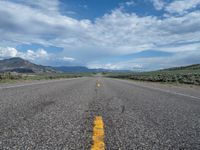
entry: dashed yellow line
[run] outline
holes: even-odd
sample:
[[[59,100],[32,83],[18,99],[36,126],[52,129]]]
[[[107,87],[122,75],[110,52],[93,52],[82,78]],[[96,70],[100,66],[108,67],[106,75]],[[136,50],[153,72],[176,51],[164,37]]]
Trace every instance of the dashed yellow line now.
[[[93,142],[93,146],[92,144],[91,150],[105,150],[104,135],[104,127],[103,120],[101,116],[96,116],[94,121],[93,134],[93,138],[92,136]]]
[[[99,83],[97,83],[97,87],[100,87],[102,85]]]
[[[101,85],[101,84],[98,80],[96,83],[97,88],[98,87],[102,86]]]

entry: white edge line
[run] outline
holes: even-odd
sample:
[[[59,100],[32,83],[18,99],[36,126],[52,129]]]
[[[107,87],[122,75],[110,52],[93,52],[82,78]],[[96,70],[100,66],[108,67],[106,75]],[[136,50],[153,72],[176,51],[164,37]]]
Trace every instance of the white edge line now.
[[[67,79],[63,79],[57,80],[48,81],[44,81],[36,83],[24,84],[20,85],[16,85],[10,86],[0,87],[0,91],[2,89],[7,89],[21,87],[29,86],[36,85],[44,84],[48,83],[52,83],[62,81],[69,80],[78,79],[76,78],[71,78]]]
[[[150,87],[146,86],[133,83],[130,84],[132,84],[136,86],[146,88],[155,90],[163,92],[172,94],[176,95],[183,96],[191,98],[200,100],[200,97],[198,97],[190,95],[177,92],[173,92],[168,90],[161,89],[153,87]],[[126,81],[124,80],[122,80],[118,79],[118,80],[122,81]],[[129,83],[131,82],[127,82]]]

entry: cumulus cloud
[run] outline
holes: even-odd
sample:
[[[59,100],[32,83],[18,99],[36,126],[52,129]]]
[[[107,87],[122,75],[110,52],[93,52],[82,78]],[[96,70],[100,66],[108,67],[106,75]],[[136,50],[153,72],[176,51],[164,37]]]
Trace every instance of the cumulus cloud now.
[[[134,0],[130,0],[130,1],[125,2],[125,5],[129,6],[133,6],[135,4]]]
[[[10,47],[0,47],[0,57],[3,58],[15,57],[19,57],[30,60],[41,59],[48,59],[50,55],[43,49],[40,49],[36,51],[30,50],[28,50],[25,52],[18,51],[17,49]]]
[[[137,70],[142,69],[143,66],[141,64],[137,64],[132,62],[132,63],[127,64],[127,62],[120,62],[118,63],[104,63],[106,64],[102,63],[104,64],[96,63],[91,63],[86,66],[89,68],[93,68],[98,69],[100,68],[114,70],[121,70],[125,69],[130,70]]]
[[[0,57],[4,58],[5,57],[16,57],[18,52],[15,48],[11,48],[11,47],[4,48],[0,47]]]
[[[66,56],[62,58],[60,59],[64,61],[65,61],[69,62],[67,61],[71,62],[75,60],[75,59],[71,57],[66,57]]]
[[[105,14],[103,17],[99,18],[93,23],[89,20],[78,20],[59,14],[59,12],[53,15],[39,11],[28,6],[13,3],[5,1],[1,1],[0,9],[2,16],[0,16],[1,36],[2,41],[6,41],[9,43],[14,43],[18,44],[25,43],[37,43],[47,45],[55,45],[63,47],[66,49],[105,49],[107,53],[131,53],[154,48],[158,45],[164,45],[179,42],[184,40],[187,41],[195,40],[199,39],[199,30],[200,12],[193,12],[181,17],[171,17],[163,19],[159,19],[154,16],[148,16],[140,17],[133,13],[131,14],[123,12],[117,9],[108,14]],[[190,35],[192,34],[197,34],[194,36]],[[12,17],[5,17],[6,15]]]
[[[28,51],[24,53],[20,52],[19,52],[18,56],[26,59],[32,60],[39,59],[37,58],[42,59],[48,59],[49,55],[44,49],[40,49],[36,51],[30,50],[26,50]]]
[[[166,12],[171,13],[184,14],[188,12],[188,11],[197,7],[200,5],[200,0],[175,0],[169,3],[168,3],[163,0],[151,0],[151,1],[153,4],[156,10],[159,10],[164,9]]]
[[[166,3],[162,0],[150,0],[152,1],[154,6],[156,10],[160,10],[164,8],[165,4]]]
[[[166,7],[166,11],[170,12],[171,13],[177,13],[181,14],[185,13],[189,10],[195,8],[199,5],[200,5],[200,0],[188,0],[190,1],[186,0],[175,0],[175,1],[171,3]]]
[[[71,57],[57,57],[67,61],[74,61],[73,58],[78,58],[82,59],[82,62],[92,63],[95,59],[106,56],[114,57],[119,55],[123,55],[135,53],[147,50],[158,50],[176,53],[188,51],[199,51],[200,41],[200,11],[195,10],[187,13],[187,10],[197,7],[199,3],[199,0],[184,1],[175,1],[169,4],[168,4],[161,0],[152,0],[154,5],[157,10],[163,9],[171,13],[185,13],[182,15],[169,15],[168,17],[144,16],[139,16],[134,13],[129,13],[125,12],[120,9],[116,9],[92,21],[85,19],[79,20],[63,15],[59,12],[59,0],[53,0],[51,1],[45,0],[38,2],[40,0],[33,1],[18,0],[19,2],[1,0],[0,3],[0,46],[5,47],[9,46],[14,47],[21,44],[35,43],[47,46],[57,46],[63,48],[62,56],[73,56]],[[25,57],[26,55],[30,58],[48,58],[48,53],[44,50],[38,50],[37,52],[29,50],[26,53],[16,52],[6,49],[6,51],[0,53],[3,56],[16,56],[20,55]],[[109,63],[104,65],[106,67],[117,68]],[[140,63],[134,63],[137,65]]]

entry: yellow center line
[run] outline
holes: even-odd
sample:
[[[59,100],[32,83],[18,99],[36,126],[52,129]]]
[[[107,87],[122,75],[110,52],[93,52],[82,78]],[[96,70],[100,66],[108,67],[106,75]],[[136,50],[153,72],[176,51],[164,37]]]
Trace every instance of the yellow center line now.
[[[96,116],[94,121],[93,134],[93,138],[92,136],[93,142],[93,146],[92,144],[91,150],[105,150],[104,135],[104,127],[103,120],[101,116]]]
[[[97,83],[97,87],[100,87],[101,86],[100,83]]]
[[[100,87],[101,85],[99,81],[97,81],[96,84],[97,87]]]

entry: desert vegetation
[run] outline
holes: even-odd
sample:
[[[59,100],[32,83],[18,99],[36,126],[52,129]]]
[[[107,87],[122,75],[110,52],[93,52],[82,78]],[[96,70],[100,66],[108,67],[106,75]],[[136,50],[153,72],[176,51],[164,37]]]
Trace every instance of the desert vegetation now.
[[[116,78],[127,79],[143,81],[159,82],[166,83],[178,83],[189,84],[200,85],[200,65],[191,65],[193,66],[179,67],[175,68],[171,68],[163,70],[147,72],[143,72],[121,73],[110,73],[106,75],[109,77]]]

